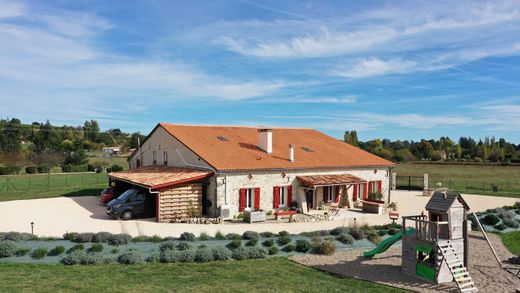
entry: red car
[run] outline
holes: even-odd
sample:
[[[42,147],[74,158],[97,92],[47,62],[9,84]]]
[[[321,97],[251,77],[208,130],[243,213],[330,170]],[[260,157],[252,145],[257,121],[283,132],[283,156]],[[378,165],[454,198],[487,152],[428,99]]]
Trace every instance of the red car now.
[[[117,197],[115,193],[115,192],[114,188],[110,187],[106,187],[101,193],[100,203],[104,205],[106,205],[113,199]]]

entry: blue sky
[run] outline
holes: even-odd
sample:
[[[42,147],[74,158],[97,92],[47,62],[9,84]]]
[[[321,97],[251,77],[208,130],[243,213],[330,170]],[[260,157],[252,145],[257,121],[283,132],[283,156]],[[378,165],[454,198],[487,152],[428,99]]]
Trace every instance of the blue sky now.
[[[56,124],[78,125],[87,119],[97,119],[103,128],[118,128],[146,133],[159,121],[182,123],[312,127],[339,138],[347,128],[357,130],[361,139],[381,138],[406,139],[470,136],[476,137],[497,136],[520,144],[520,3],[516,1],[252,1],[243,0],[225,1],[43,1],[0,1],[0,117],[19,117],[25,122],[50,120]]]

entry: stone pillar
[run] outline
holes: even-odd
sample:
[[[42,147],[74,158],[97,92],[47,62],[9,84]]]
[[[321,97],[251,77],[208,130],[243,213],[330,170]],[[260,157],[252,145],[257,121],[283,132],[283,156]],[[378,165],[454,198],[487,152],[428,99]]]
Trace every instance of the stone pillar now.
[[[391,172],[391,188],[392,190],[396,190],[396,181],[397,173],[395,172]]]
[[[428,189],[429,177],[428,173],[426,173],[423,175],[423,179],[424,189]]]

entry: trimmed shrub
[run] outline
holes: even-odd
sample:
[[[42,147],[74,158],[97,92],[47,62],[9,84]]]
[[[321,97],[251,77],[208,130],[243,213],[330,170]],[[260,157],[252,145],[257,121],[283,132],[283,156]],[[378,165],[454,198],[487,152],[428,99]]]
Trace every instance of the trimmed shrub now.
[[[336,240],[344,244],[352,245],[354,243],[355,239],[349,234],[341,234],[337,236],[336,235]]]
[[[2,240],[9,240],[17,242],[19,241],[36,240],[37,238],[37,236],[32,235],[29,233],[23,233],[11,231],[4,234],[4,236]]]
[[[96,170],[95,166],[91,164],[87,164],[87,171],[90,172],[94,172]]]
[[[16,255],[17,249],[18,251],[18,247],[17,243],[11,240],[2,240],[4,241],[0,241],[0,258],[9,257]]]
[[[203,248],[199,248],[195,253],[195,261],[200,262],[208,262],[213,261],[214,257],[212,252],[209,248],[205,247]]]
[[[164,263],[172,263],[179,262],[179,258],[180,252],[175,250],[165,250],[160,253],[160,261]]]
[[[118,248],[114,248],[109,251],[113,254],[115,254],[119,253],[119,249]]]
[[[365,234],[362,230],[354,228],[356,229],[350,229],[349,233],[354,239],[359,240],[363,239],[365,238]]]
[[[250,239],[249,241],[247,241],[245,245],[248,246],[252,247],[257,245],[258,241],[258,238],[254,238]]]
[[[225,240],[226,238],[224,234],[220,231],[217,231],[215,235],[215,239],[218,240]]]
[[[50,170],[49,166],[45,165],[41,165],[37,167],[38,174],[39,173],[49,173],[50,171]]]
[[[151,263],[156,263],[160,262],[161,258],[160,257],[160,253],[155,252],[151,254],[149,254],[151,255],[146,258],[146,262]]]
[[[36,174],[37,172],[37,167],[35,166],[29,166],[31,167],[26,167],[25,170],[26,173],[29,174]]]
[[[149,242],[149,238],[148,236],[140,235],[142,236],[137,236],[133,238],[132,237],[132,242],[136,243],[143,242]]]
[[[247,247],[248,255],[248,259],[261,259],[266,258],[267,252],[263,249],[259,247],[249,247],[248,249]]]
[[[275,244],[274,243],[273,239],[267,239],[263,241],[262,244],[265,247],[271,247]]]
[[[96,243],[94,244],[90,247],[88,251],[91,252],[97,252],[99,253],[103,251],[104,250],[104,246],[100,243]]]
[[[31,249],[26,247],[21,247],[23,248],[18,248],[16,252],[16,256],[21,257],[19,256],[24,256],[31,251]]]
[[[209,235],[205,232],[201,232],[199,236],[199,241],[205,241],[210,240],[210,239]]]
[[[93,252],[91,253],[86,253],[81,260],[81,264],[84,265],[92,265],[101,264],[103,261],[103,257],[101,253],[97,253]]]
[[[274,246],[270,246],[272,247],[269,247],[268,252],[269,255],[273,255],[277,254],[279,250],[278,247]]]
[[[45,255],[46,257],[49,251],[46,247],[40,247],[35,249],[31,252],[31,258],[38,260],[45,258]]]
[[[493,226],[500,222],[500,218],[495,214],[487,214],[487,216],[486,214],[483,220],[484,222],[485,223],[489,225]]]
[[[501,231],[506,229],[506,225],[504,223],[500,223],[496,225],[495,224],[494,228]]]
[[[277,240],[277,242],[279,246],[283,246],[291,242],[293,240],[288,236],[280,236]]]
[[[192,248],[192,244],[191,246],[188,242],[184,241],[179,242],[176,246],[176,249],[181,251],[188,250]]]
[[[508,227],[515,228],[519,228],[520,226],[520,225],[516,220],[512,219],[503,219],[502,222]]]
[[[110,245],[117,246],[127,244],[131,241],[132,237],[130,235],[126,234],[114,234],[109,237],[108,242]]]
[[[63,235],[63,239],[66,240],[72,241],[73,240],[77,237],[75,236],[79,233],[73,232],[67,232]]]
[[[364,235],[372,234],[376,233],[375,229],[371,226],[367,225],[362,225],[364,226],[360,227],[360,230],[364,232],[366,234]]]
[[[246,240],[250,240],[254,239],[258,240],[259,236],[259,233],[252,231],[247,231],[242,234],[242,238]]]
[[[264,238],[269,238],[273,236],[273,233],[271,232],[264,232],[260,233],[260,236]]]
[[[283,251],[287,253],[294,251],[296,248],[296,246],[292,244],[288,244],[282,248],[282,252]]]
[[[348,234],[350,229],[346,227],[336,227],[330,231],[330,235],[339,236],[337,235],[344,234]]]
[[[374,233],[372,233],[367,235],[367,239],[371,242],[377,245],[378,244],[382,241],[381,240],[378,234]]]
[[[114,172],[118,172],[123,171],[123,167],[119,165],[115,164],[114,163],[111,167],[111,171]]]
[[[82,244],[77,244],[73,246],[67,250],[67,254],[68,254],[74,251],[83,251],[84,249],[84,245]]]
[[[233,250],[241,247],[241,240],[239,239],[235,239],[233,240],[226,245],[227,248],[231,250]]]
[[[73,241],[77,243],[87,243],[92,242],[93,236],[94,238],[94,233],[78,233],[74,239]]]
[[[184,241],[188,241],[192,242],[195,241],[195,235],[193,233],[187,232],[185,232],[180,235],[179,240]]]
[[[162,242],[163,240],[164,239],[160,236],[158,235],[154,235],[150,237],[149,240],[150,242],[155,243]]]
[[[236,260],[244,260],[248,259],[249,255],[249,250],[243,247],[238,247],[232,251],[232,258]]]
[[[280,231],[278,234],[278,236],[283,237],[288,237],[289,235],[289,233],[288,232],[284,230],[285,231]]]
[[[295,246],[297,252],[304,253],[308,252],[311,248],[311,245],[309,241],[302,239],[298,239],[300,240],[296,240],[296,248]]]
[[[201,244],[196,248],[206,248],[209,247],[205,244]]]
[[[120,254],[117,259],[118,263],[130,265],[131,264],[140,264],[144,262],[143,254],[139,251],[132,250],[127,252]]]
[[[312,252],[316,254],[330,255],[334,253],[336,249],[336,246],[334,242],[329,240],[322,241],[321,238],[316,237],[312,239]]]
[[[389,228],[388,233],[390,235],[394,235],[398,233],[400,229],[394,228]]]
[[[92,242],[95,243],[106,243],[108,242],[110,238],[113,234],[108,232],[97,232],[99,233],[95,233],[92,239]]]
[[[192,249],[189,249],[185,250],[179,251],[179,261],[182,262],[193,262],[195,258],[195,251]]]
[[[225,239],[230,240],[242,239],[241,235],[234,233],[230,233],[226,235],[225,238]]]
[[[51,256],[57,256],[63,254],[65,251],[65,247],[63,246],[57,246],[55,247],[49,251],[48,255]]]
[[[0,175],[15,175],[20,174],[21,170],[21,167],[11,166],[8,166],[4,167],[0,167]]]
[[[174,250],[176,246],[176,243],[173,241],[169,240],[161,243],[159,248],[161,252],[167,250]]]
[[[232,256],[231,251],[224,247],[220,246],[212,249],[213,259],[216,260],[227,260],[231,258]]]
[[[388,234],[388,230],[378,230],[377,233],[379,236],[386,236],[384,235]]]
[[[86,252],[81,250],[74,250],[61,259],[61,263],[62,263],[65,265],[73,265],[80,264],[82,261],[86,256]]]
[[[70,164],[66,164],[62,166],[62,172],[67,173],[71,172],[72,170],[72,166]]]

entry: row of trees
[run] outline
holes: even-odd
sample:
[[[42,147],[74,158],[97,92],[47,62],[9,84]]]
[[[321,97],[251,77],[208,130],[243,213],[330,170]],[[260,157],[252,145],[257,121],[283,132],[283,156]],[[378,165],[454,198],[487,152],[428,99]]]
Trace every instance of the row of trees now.
[[[389,160],[396,162],[405,162],[421,160],[442,161],[470,161],[500,163],[520,163],[520,146],[509,142],[502,138],[497,140],[493,137],[476,140],[470,137],[461,137],[456,141],[452,140],[448,137],[442,137],[437,140],[433,139],[427,140],[423,139],[419,141],[376,139],[363,142],[358,140],[356,130],[346,131],[344,135],[344,141],[358,147]]]
[[[94,120],[86,121],[83,126],[53,126],[48,120],[44,123],[33,122],[32,124],[23,124],[19,119],[13,118],[11,119],[0,119],[0,165],[18,168],[29,166],[45,166],[45,170],[51,167],[69,165],[82,165],[87,163],[87,151],[101,150],[105,146],[121,146],[123,150],[137,147],[138,138],[145,138],[138,132],[131,134],[123,132],[119,129],[112,129],[105,131],[101,131],[98,122]]]

